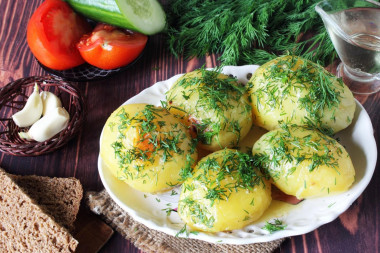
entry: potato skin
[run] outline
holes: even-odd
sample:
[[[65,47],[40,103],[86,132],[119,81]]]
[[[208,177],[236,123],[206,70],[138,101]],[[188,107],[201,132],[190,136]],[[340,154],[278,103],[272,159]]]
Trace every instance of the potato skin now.
[[[325,135],[318,131],[299,126],[289,126],[279,129],[273,130],[263,135],[255,144],[252,150],[253,154],[256,159],[261,161],[262,168],[266,170],[272,178],[274,185],[287,194],[295,196],[300,199],[310,197],[325,196],[332,193],[336,193],[345,191],[351,186],[355,179],[355,170],[349,155],[342,145],[335,140]]]
[[[169,189],[173,186],[180,184],[191,171],[197,159],[196,143],[192,140],[188,128],[182,125],[180,121],[163,108],[144,104],[130,104],[128,105],[123,105],[113,112],[106,122],[101,139],[100,152],[101,157],[114,176],[128,184],[135,189],[145,192],[154,193],[164,191]]]
[[[351,92],[343,82],[328,72],[320,66],[307,60],[294,56],[283,56],[268,62],[258,68],[251,78],[248,85],[250,86],[249,92],[251,97],[253,116],[253,123],[268,130],[272,130],[278,128],[281,123],[311,126],[328,132],[335,133],[347,127],[352,121],[356,107],[355,101]]]
[[[247,225],[258,219],[270,205],[271,201],[271,186],[252,165],[251,160],[251,156],[232,149],[225,149],[213,153],[201,159],[195,168],[193,177],[186,179],[182,186],[178,208],[178,213],[185,223],[195,230],[214,232],[224,231],[242,228]],[[243,177],[247,181],[241,181]]]
[[[171,113],[182,118],[185,124],[190,125],[196,129],[197,135],[200,142],[200,147],[207,150],[214,151],[227,147],[235,147],[239,142],[249,131],[252,125],[252,118],[251,107],[246,87],[237,83],[236,79],[227,76],[216,71],[209,71],[204,69],[200,69],[186,74],[180,78],[176,82],[166,94],[167,108]]]

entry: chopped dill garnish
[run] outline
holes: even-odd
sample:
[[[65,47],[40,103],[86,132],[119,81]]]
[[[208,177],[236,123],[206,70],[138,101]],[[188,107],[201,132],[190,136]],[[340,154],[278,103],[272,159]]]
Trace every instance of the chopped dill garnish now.
[[[175,237],[179,237],[179,235],[184,234],[185,234],[186,237],[189,237],[190,234],[198,235],[199,233],[199,231],[190,231],[187,229],[187,225],[185,224],[175,236]]]
[[[195,178],[204,184],[208,190],[205,198],[211,200],[211,206],[218,200],[227,200],[231,193],[239,189],[246,189],[251,190],[256,186],[262,185],[264,188],[262,178],[253,167],[253,158],[248,154],[237,151],[229,151],[225,150],[223,154],[223,159],[221,163],[217,162],[215,158],[208,158],[198,165],[198,170],[202,171],[202,177]],[[223,184],[223,180],[233,177],[235,183]],[[217,175],[213,178],[205,177],[213,171]]]
[[[176,212],[176,210],[169,206],[170,207],[162,209],[160,210],[165,211],[167,216],[170,216],[172,212]]]
[[[180,200],[178,208],[181,209],[186,209],[188,210],[192,220],[195,224],[202,224],[211,229],[214,225],[215,219],[212,215],[207,206],[204,205],[196,200],[195,200],[190,196],[185,197],[187,198]]]
[[[337,159],[330,150],[329,146],[335,145],[336,140],[330,138],[316,130],[311,130],[304,127],[292,125],[282,125],[282,128],[267,134],[263,140],[266,144],[264,149],[259,148],[255,149],[254,162],[255,166],[259,168],[264,172],[269,174],[275,180],[281,177],[284,172],[286,177],[294,173],[297,167],[301,162],[308,161],[310,164],[308,168],[309,172],[311,172],[321,166],[327,166],[335,169],[335,170],[339,175],[338,167],[338,163]],[[299,131],[303,134],[300,136],[294,134],[294,131]],[[288,170],[281,170],[281,167],[288,168]],[[305,152],[306,149],[310,149],[310,151]],[[337,156],[342,155],[337,152]],[[304,186],[306,189],[306,181]]]
[[[187,229],[187,225],[185,224],[177,233],[175,236],[175,237],[179,237],[179,235],[184,234],[185,234],[187,238],[189,235],[189,233]]]
[[[287,225],[283,224],[283,222],[282,221],[278,219],[274,219],[274,221],[272,222],[268,222],[267,220],[266,225],[261,228],[270,232],[270,234],[271,234],[277,231],[283,230],[285,229]]]
[[[331,208],[334,204],[335,206],[336,202],[334,202],[330,204],[329,203],[328,208]]]

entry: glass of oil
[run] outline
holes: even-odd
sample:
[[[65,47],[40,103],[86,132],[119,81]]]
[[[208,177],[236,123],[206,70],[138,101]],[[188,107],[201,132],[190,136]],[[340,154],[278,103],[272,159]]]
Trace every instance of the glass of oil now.
[[[353,93],[360,94],[370,94],[375,93],[380,90],[380,3],[372,0],[326,0],[317,4],[315,9],[322,19],[341,61],[337,69],[337,76],[342,77],[344,82],[346,83]]]

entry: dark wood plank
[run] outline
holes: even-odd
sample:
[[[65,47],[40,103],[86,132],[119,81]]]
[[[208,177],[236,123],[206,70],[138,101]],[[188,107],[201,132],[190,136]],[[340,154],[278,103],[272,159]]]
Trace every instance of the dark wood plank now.
[[[99,149],[99,135],[106,120],[110,113],[126,100],[150,86],[156,82],[167,79],[176,74],[190,71],[202,66],[211,67],[218,65],[217,57],[213,55],[205,58],[188,60],[181,58],[176,58],[167,51],[164,35],[155,35],[150,38],[149,45],[143,57],[129,69],[106,80],[79,84],[87,99],[88,113],[84,128],[80,135],[61,149],[51,154],[39,157],[23,158],[0,154],[0,166],[12,173],[19,174],[32,174],[63,177],[74,176],[81,180],[85,190],[99,190],[103,188],[97,173],[97,160]],[[276,252],[379,252],[380,206],[378,199],[380,195],[380,172],[378,167],[369,185],[360,198],[344,213],[336,220],[323,226],[316,230],[305,235],[296,236],[286,240]],[[26,43],[26,27],[30,16],[43,0],[17,1],[0,0],[0,87],[11,81],[26,76],[47,74],[37,63],[33,57]],[[378,131],[380,124],[380,93],[369,96],[356,96],[369,113],[375,130],[375,138],[378,143],[379,137]],[[100,252],[141,252],[116,232]]]

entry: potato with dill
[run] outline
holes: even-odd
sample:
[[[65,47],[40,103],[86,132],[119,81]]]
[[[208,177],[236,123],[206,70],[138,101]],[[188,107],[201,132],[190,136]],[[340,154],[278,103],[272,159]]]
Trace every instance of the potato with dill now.
[[[166,94],[167,109],[172,113],[182,118],[186,125],[190,125],[196,130],[197,136],[201,147],[207,150],[214,151],[227,147],[235,147],[239,142],[250,130],[252,123],[251,107],[246,87],[238,83],[236,79],[223,74],[216,70],[207,70],[201,69],[188,73],[179,78],[176,82]]]
[[[253,123],[268,130],[272,130],[278,128],[281,123],[303,125],[317,128],[326,133],[330,134],[335,133],[345,128],[350,125],[353,119],[356,106],[354,98],[351,92],[345,84],[330,73],[320,66],[307,60],[294,56],[283,56],[270,61],[258,68],[251,78],[248,85],[250,86],[249,92],[251,96],[253,111]]]
[[[100,148],[100,154],[108,169],[110,169],[114,176],[130,185],[131,187],[144,192],[154,193],[167,190],[176,185],[180,184],[187,177],[191,174],[192,168],[197,158],[196,143],[192,140],[189,129],[181,124],[180,121],[163,108],[144,104],[128,104],[120,107],[111,114],[106,123],[102,134]]]
[[[225,149],[213,153],[201,159],[194,170],[193,176],[186,179],[182,186],[180,197],[178,204],[178,213],[184,222],[193,229],[210,232],[215,232],[224,231],[242,228],[256,220],[262,215],[269,206],[271,202],[271,185],[253,166],[252,156],[234,149]]]
[[[287,194],[295,196],[300,199],[304,198],[320,196],[346,191],[352,184],[355,178],[355,171],[350,157],[344,147],[335,140],[317,130],[295,125],[291,126],[284,125],[279,129],[273,130],[263,135],[255,144],[252,151],[258,166],[267,171],[273,180],[274,185]]]

